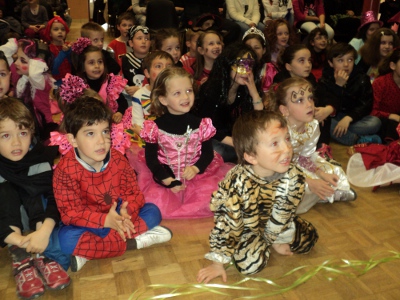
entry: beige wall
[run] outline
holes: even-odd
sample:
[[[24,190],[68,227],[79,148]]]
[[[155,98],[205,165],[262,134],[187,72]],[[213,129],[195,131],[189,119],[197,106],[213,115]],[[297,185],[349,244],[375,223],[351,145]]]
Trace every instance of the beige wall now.
[[[70,9],[70,12],[72,19],[82,19],[89,20],[89,0],[68,0],[68,4]]]

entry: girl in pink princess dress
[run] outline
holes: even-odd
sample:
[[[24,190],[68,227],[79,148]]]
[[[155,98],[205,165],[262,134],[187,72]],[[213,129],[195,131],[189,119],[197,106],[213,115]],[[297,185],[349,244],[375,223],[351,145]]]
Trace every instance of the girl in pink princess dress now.
[[[151,94],[152,105],[151,110],[157,117],[156,121],[146,120],[140,133],[141,138],[147,143],[144,151],[139,152],[137,159],[127,151],[128,158],[138,174],[138,182],[147,202],[152,202],[160,208],[163,218],[170,219],[207,217],[212,215],[209,206],[212,192],[217,189],[219,181],[223,179],[226,173],[233,165],[223,163],[222,157],[213,152],[211,139],[216,131],[209,118],[203,119],[196,117],[190,113],[194,101],[193,82],[192,76],[183,69],[174,67],[164,69],[158,76],[154,84]]]

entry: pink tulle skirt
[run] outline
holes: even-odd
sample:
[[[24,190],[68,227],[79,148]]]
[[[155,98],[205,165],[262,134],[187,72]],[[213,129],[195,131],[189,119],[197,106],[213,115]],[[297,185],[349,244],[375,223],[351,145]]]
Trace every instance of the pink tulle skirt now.
[[[228,163],[224,163],[222,157],[216,153],[213,160],[207,168],[204,173],[196,175],[192,180],[185,182],[186,189],[175,194],[171,190],[156,183],[153,178],[153,175],[146,165],[144,154],[144,150],[134,145],[126,153],[130,163],[137,173],[138,184],[145,197],[145,201],[156,204],[159,208],[164,219],[175,219],[198,218],[208,217],[213,215],[209,207],[212,193],[218,189],[218,182],[222,180],[226,174],[234,165]]]

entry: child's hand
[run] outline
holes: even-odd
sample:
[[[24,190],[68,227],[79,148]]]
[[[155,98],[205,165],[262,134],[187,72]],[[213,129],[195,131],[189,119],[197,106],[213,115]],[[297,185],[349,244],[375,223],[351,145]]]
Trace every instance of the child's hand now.
[[[139,90],[140,87],[136,86],[130,86],[126,85],[125,87],[125,91],[131,96],[133,96],[135,92]]]
[[[30,253],[43,253],[46,249],[48,245],[49,241],[49,235],[45,232],[44,231],[39,229],[40,230],[35,231],[28,235],[23,237],[19,245],[17,246],[25,248],[26,246],[26,251]]]
[[[123,115],[119,112],[117,112],[113,114],[112,119],[115,123],[120,123],[122,119]]]
[[[335,71],[334,76],[336,84],[342,87],[346,84],[348,79],[349,79],[349,76],[347,72],[343,70],[339,70],[341,71]]]
[[[327,182],[332,186],[336,187],[338,182],[339,178],[336,174],[332,174],[326,173],[321,171],[321,172],[318,173],[319,177],[323,180]]]
[[[310,191],[315,194],[321,199],[325,199],[330,196],[334,193],[334,190],[328,182],[321,179],[315,179],[307,178],[306,181],[308,184]]]
[[[137,134],[138,135],[140,135],[140,132],[142,128],[140,128],[142,127],[136,124],[133,124],[132,127],[133,132]]]
[[[293,252],[291,251],[290,246],[289,244],[280,244],[274,243],[273,245],[272,243],[272,248],[278,253],[282,255],[286,255],[290,256],[293,255]]]
[[[63,43],[62,48],[63,51],[68,51],[71,47],[71,45],[69,44]]]
[[[189,166],[185,168],[183,173],[182,176],[183,179],[190,180],[194,178],[199,172],[199,170],[196,166],[192,165],[194,166]]]
[[[131,216],[129,215],[127,209],[128,203],[126,200],[122,205],[120,210],[120,214],[123,218],[123,223],[127,231],[128,238],[131,239],[132,237],[131,233],[132,234],[136,233],[135,228],[131,220]]]
[[[227,275],[224,267],[222,263],[214,262],[212,264],[205,268],[201,269],[198,273],[197,278],[197,282],[202,283],[207,283],[213,279],[222,276],[223,283],[224,281],[225,283],[227,279]]]
[[[333,110],[332,106],[327,106],[325,107],[315,107],[315,113],[314,118],[317,119],[319,123],[323,122],[328,116],[332,114]]]
[[[120,235],[123,240],[126,241],[125,233],[127,230],[124,224],[123,223],[124,218],[116,212],[117,202],[114,202],[111,207],[108,214],[107,213],[106,219],[104,225],[104,227],[111,228],[117,231]]]
[[[346,134],[349,126],[352,120],[349,116],[345,116],[340,120],[334,129],[333,134],[334,135],[337,137],[341,137],[342,135]]]

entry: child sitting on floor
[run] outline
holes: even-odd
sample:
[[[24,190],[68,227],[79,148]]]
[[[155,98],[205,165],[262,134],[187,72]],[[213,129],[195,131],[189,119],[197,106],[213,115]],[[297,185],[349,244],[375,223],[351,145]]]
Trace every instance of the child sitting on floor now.
[[[197,276],[197,281],[207,283],[220,275],[225,283],[227,278],[224,264],[229,264],[233,260],[238,271],[243,274],[253,274],[262,270],[269,261],[271,248],[280,254],[285,255],[308,253],[314,246],[318,239],[317,231],[312,224],[296,215],[296,209],[303,197],[306,185],[304,172],[291,163],[292,151],[288,129],[285,119],[277,113],[264,111],[253,111],[239,117],[233,128],[233,139],[239,162],[226,176],[224,180],[220,182],[218,190],[213,193],[211,201],[211,209],[214,213],[215,226],[210,235],[210,251],[205,257],[214,263],[200,270]]]
[[[141,138],[146,142],[145,155],[141,152],[138,157],[137,162],[129,160],[136,165],[139,186],[148,202],[152,202],[159,206],[164,218],[176,219],[181,218],[193,218],[206,217],[212,214],[209,208],[209,201],[211,193],[217,188],[217,184],[231,167],[231,164],[224,164],[222,158],[213,151],[211,138],[215,133],[215,128],[209,118],[199,118],[190,113],[194,101],[193,78],[183,68],[175,67],[165,68],[156,78],[151,94],[151,110],[157,118],[153,121],[149,120],[144,121],[143,128],[140,133]]]
[[[61,159],[55,170],[53,180],[54,194],[63,224],[59,234],[60,245],[63,252],[72,255],[71,262],[71,271],[77,271],[85,264],[87,260],[118,256],[123,254],[127,249],[139,249],[170,240],[172,235],[170,231],[164,227],[158,225],[162,219],[159,209],[153,204],[144,204],[144,197],[138,187],[135,173],[124,156],[119,152],[111,147],[111,138],[110,134],[112,113],[105,103],[92,97],[81,97],[66,106],[62,126],[67,135],[68,141],[74,148],[67,152]]]
[[[45,147],[33,137],[35,125],[33,116],[20,100],[10,97],[0,100],[0,221],[0,244],[2,248],[8,245],[13,261],[13,272],[16,283],[18,296],[25,299],[33,299],[44,293],[46,287],[50,289],[62,289],[70,284],[70,279],[67,273],[54,258],[61,263],[65,262],[65,257],[60,251],[56,252],[51,236],[54,228],[58,226],[60,219],[53,193],[52,182],[52,165],[57,153],[57,147]],[[24,212],[29,222],[29,228],[34,231],[26,236],[22,235],[24,227]],[[38,253],[33,260],[32,253]],[[48,254],[57,254],[54,257]]]

